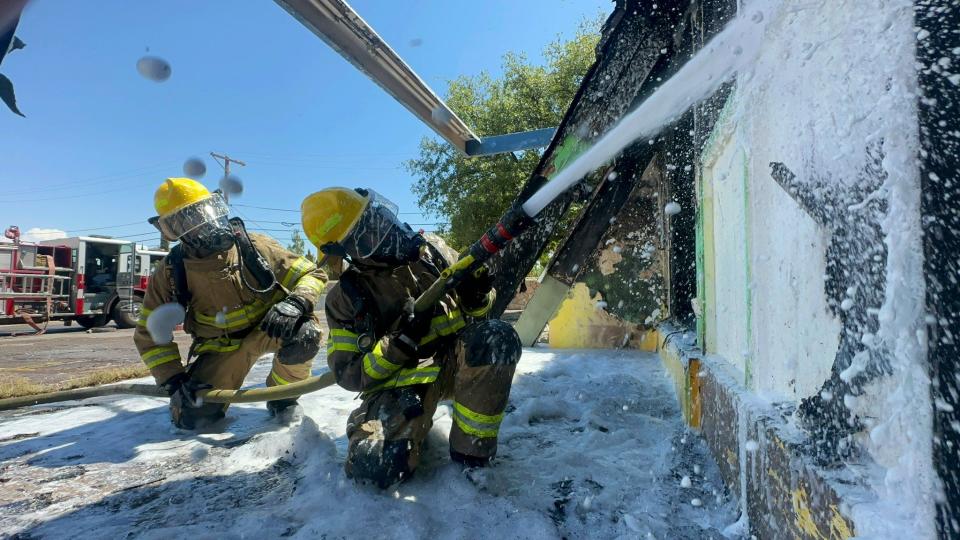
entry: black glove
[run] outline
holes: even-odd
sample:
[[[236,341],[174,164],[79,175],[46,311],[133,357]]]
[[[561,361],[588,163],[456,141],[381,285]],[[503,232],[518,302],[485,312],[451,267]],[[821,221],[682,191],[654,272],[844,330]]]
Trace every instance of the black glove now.
[[[273,305],[264,318],[260,327],[270,338],[290,339],[296,332],[298,324],[310,311],[311,306],[307,300],[294,295],[290,295],[280,302]]]
[[[493,277],[490,273],[487,267],[483,265],[477,271],[470,273],[456,286],[456,290],[462,301],[468,308],[476,308],[485,305],[487,300],[487,296],[493,287]]]
[[[171,398],[171,404],[183,408],[199,408],[202,404],[202,399],[198,398],[197,393],[201,390],[210,389],[213,385],[194,381],[185,373],[178,373],[159,386],[167,391]]]

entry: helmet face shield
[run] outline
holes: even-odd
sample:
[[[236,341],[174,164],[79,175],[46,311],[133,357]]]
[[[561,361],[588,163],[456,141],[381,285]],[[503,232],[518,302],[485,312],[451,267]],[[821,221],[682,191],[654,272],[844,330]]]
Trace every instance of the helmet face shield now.
[[[156,226],[167,240],[175,241],[201,228],[208,229],[219,229],[230,230],[228,218],[229,210],[220,192],[215,192],[209,197],[186,206],[172,213],[157,219]]]
[[[368,192],[369,202],[356,224],[342,243],[345,250],[352,258],[369,259],[373,257],[395,229],[403,228],[397,214],[398,208],[395,204],[370,189]]]

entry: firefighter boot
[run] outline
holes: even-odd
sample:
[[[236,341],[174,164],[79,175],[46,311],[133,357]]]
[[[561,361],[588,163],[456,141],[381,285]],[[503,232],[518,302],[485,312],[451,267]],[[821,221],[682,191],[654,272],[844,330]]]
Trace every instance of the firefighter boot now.
[[[301,409],[297,402],[297,398],[285,399],[271,401],[267,401],[266,406],[271,417],[281,424],[289,424],[297,417],[297,412]]]
[[[226,406],[222,404],[210,403],[202,405],[199,407],[189,407],[171,400],[170,407],[171,421],[177,428],[188,430],[202,430],[211,427],[225,417]]]

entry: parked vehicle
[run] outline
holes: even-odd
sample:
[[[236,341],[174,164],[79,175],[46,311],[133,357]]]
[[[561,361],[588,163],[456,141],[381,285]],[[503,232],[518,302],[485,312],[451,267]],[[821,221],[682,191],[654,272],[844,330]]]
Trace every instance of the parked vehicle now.
[[[19,241],[19,231],[11,226],[5,235],[14,242],[0,244],[0,324],[29,323],[40,331],[52,320],[74,321],[86,328],[104,326],[112,320],[122,329],[136,326],[149,277],[153,268],[167,252],[150,250],[131,241],[104,237],[80,236],[32,243]]]

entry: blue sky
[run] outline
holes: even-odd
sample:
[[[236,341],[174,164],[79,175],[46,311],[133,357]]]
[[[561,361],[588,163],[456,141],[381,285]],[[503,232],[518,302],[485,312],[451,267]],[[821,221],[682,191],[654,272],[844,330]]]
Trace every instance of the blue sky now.
[[[249,163],[236,171],[246,190],[236,203],[274,208],[297,208],[304,195],[328,185],[371,186],[396,202],[410,223],[432,223],[438,219],[419,215],[402,161],[415,156],[420,138],[432,132],[271,0],[167,0],[161,2],[37,0],[28,6],[17,33],[28,47],[10,54],[0,68],[14,83],[24,119],[0,109],[0,226],[17,224],[21,229],[56,228],[75,234],[99,233],[121,236],[149,233],[153,190],[164,177],[182,175],[182,162],[191,155],[204,157],[209,171],[202,180],[211,188],[217,184],[219,168],[207,154],[211,151],[228,154]],[[351,4],[437,92],[443,94],[449,79],[486,70],[499,74],[502,53],[517,50],[540,62],[542,47],[560,35],[570,37],[581,19],[610,12],[611,0],[492,0],[481,2],[426,0],[393,1],[353,0]],[[299,214],[237,207],[251,228],[288,230],[281,222],[299,222]],[[146,54],[161,56],[172,64],[172,77],[162,84],[145,80],[135,71],[136,60]],[[135,237],[154,244],[156,234]],[[289,239],[289,232],[273,232],[281,240]],[[122,228],[91,229],[129,223]]]

